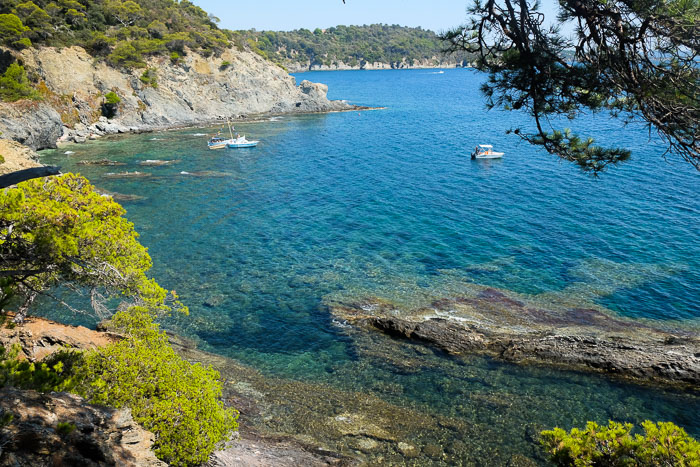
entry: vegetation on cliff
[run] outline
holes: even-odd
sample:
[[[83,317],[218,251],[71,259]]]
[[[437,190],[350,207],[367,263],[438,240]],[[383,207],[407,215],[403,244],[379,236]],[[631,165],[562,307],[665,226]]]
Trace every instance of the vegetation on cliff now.
[[[610,421],[608,426],[600,426],[593,422],[589,422],[584,430],[575,428],[568,432],[560,428],[541,432],[541,443],[555,465],[564,466],[668,466],[690,467],[700,465],[700,443],[691,437],[681,428],[670,422],[656,424],[648,420],[641,424],[645,434],[632,434],[633,425],[629,423],[624,424]]]
[[[31,1],[7,0],[0,3],[0,43],[5,46],[18,49],[34,45],[63,46],[78,45],[84,47],[95,56],[106,57],[113,65],[136,66],[146,66],[143,57],[148,55],[177,53],[185,54],[185,46],[206,56],[220,51],[229,46],[230,36],[216,26],[217,19],[189,1],[161,0],[56,0],[41,0]]]
[[[122,340],[88,353],[60,352],[37,364],[18,360],[18,349],[0,349],[0,384],[42,391],[72,391],[84,396],[91,402],[117,407],[129,406],[136,421],[155,434],[154,448],[157,456],[173,465],[196,465],[205,461],[216,446],[227,440],[237,427],[235,410],[225,408],[220,400],[222,388],[219,374],[210,368],[185,361],[174,352],[166,336],[153,321],[155,317],[171,311],[170,299],[176,298],[144,274],[151,267],[151,260],[144,247],[139,244],[132,224],[123,217],[124,209],[110,198],[99,195],[85,178],[73,174],[28,181],[0,192],[0,312],[10,306],[19,310],[16,316],[20,322],[38,293],[52,296],[49,290],[57,286],[79,290],[92,289],[93,310],[104,318],[111,313],[102,294],[122,298],[121,311],[112,318],[112,327],[124,336]],[[178,311],[187,310],[175,300]]]
[[[286,66],[293,64],[331,66],[340,62],[353,67],[375,62],[398,64],[405,62],[410,65],[417,61],[430,60],[434,57],[444,57],[444,44],[433,31],[396,25],[375,24],[360,26],[338,26],[322,30],[317,28],[313,32],[307,29],[302,29],[286,32],[262,31],[238,31],[249,47],[271,61]],[[449,58],[455,61],[466,60],[467,54],[461,53]]]

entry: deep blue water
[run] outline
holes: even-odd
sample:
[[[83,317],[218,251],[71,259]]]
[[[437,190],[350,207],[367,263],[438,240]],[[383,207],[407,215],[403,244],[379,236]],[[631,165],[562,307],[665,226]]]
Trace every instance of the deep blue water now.
[[[171,323],[178,331],[198,337],[205,347],[254,365],[274,375],[328,382],[344,388],[371,391],[398,404],[419,404],[460,417],[477,416],[465,409],[461,413],[450,401],[464,390],[526,394],[540,401],[523,403],[522,410],[494,423],[514,424],[517,418],[569,425],[591,419],[671,419],[700,435],[698,394],[636,388],[589,375],[506,365],[480,358],[465,364],[434,355],[420,375],[402,375],[355,352],[352,341],[334,325],[322,299],[330,294],[386,296],[410,303],[416,294],[429,289],[438,297],[459,281],[495,286],[525,294],[603,306],[626,316],[697,331],[700,318],[700,173],[675,159],[663,160],[664,146],[641,125],[624,127],[604,115],[585,117],[574,128],[603,142],[632,148],[633,160],[596,178],[505,133],[506,129],[528,123],[521,114],[486,110],[478,88],[481,77],[471,70],[402,70],[304,73],[300,78],[329,84],[329,97],[363,105],[387,107],[382,110],[288,117],[236,125],[238,131],[263,142],[256,149],[207,151],[205,129],[188,129],[110,139],[44,152],[45,159],[86,175],[100,188],[145,198],[123,203],[154,260],[153,275],[167,288],[176,289],[191,310],[190,318]],[[471,161],[469,155],[476,143],[490,143],[507,156],[497,161]],[[132,180],[107,178],[106,173],[124,170],[149,172],[152,177]],[[127,163],[122,167],[77,166],[78,160],[106,158]],[[137,162],[149,159],[180,160],[175,165],[143,168]],[[390,381],[402,387],[401,395],[384,391],[376,381]],[[479,370],[478,379],[463,374]],[[511,440],[518,437],[504,428]]]

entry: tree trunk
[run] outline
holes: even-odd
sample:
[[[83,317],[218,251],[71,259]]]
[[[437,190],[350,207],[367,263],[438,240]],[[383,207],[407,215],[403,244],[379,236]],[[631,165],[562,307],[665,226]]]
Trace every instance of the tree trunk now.
[[[56,166],[42,166],[13,172],[4,175],[0,175],[0,189],[8,187],[27,180],[60,174],[60,167]]]

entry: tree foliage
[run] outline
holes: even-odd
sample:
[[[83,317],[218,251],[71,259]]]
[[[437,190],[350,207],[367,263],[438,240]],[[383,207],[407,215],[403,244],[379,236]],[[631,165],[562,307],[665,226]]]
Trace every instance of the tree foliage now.
[[[211,452],[218,446],[229,439],[232,431],[236,429],[238,413],[234,410],[225,408],[221,401],[222,386],[218,372],[200,364],[191,364],[177,355],[169,344],[167,337],[152,320],[152,315],[146,308],[134,307],[129,310],[117,313],[111,321],[111,326],[118,332],[126,336],[124,340],[86,354],[84,363],[76,374],[75,379],[83,382],[77,390],[91,402],[118,407],[129,406],[137,422],[155,434],[154,451],[159,458],[175,466],[197,465],[206,462]]]
[[[514,130],[523,138],[594,173],[629,158],[629,151],[621,148],[604,148],[594,145],[593,139],[580,137],[568,131],[555,131],[549,120],[550,116],[564,115],[572,119],[588,111],[606,111],[628,123],[638,118],[656,130],[668,146],[668,151],[677,154],[700,170],[700,136],[697,123],[700,119],[700,70],[698,63],[700,48],[700,3],[696,0],[560,0],[558,21],[575,24],[573,37],[564,36],[557,26],[545,26],[545,19],[536,2],[525,0],[477,0],[469,10],[470,18],[466,25],[444,34],[450,50],[469,50],[478,54],[477,68],[489,73],[489,81],[482,87],[488,106],[527,111],[533,117],[536,128],[535,133]]]
[[[174,466],[190,466],[199,465],[206,461],[213,450],[228,440],[237,427],[237,410],[225,407],[221,401],[222,385],[218,372],[200,364],[191,364],[178,356],[170,345],[166,336],[153,321],[152,311],[142,307],[133,307],[115,315],[111,321],[111,328],[124,336],[122,340],[99,349],[90,351],[67,350],[55,353],[36,363],[18,358],[19,346],[15,345],[9,350],[0,347],[0,387],[9,386],[42,392],[69,391],[83,396],[90,402],[117,408],[129,407],[136,422],[155,434],[154,449],[156,456]]]
[[[71,371],[75,363],[81,360],[80,354],[66,350],[52,354],[40,362],[34,363],[18,357],[20,350],[19,344],[15,344],[9,349],[0,346],[0,387],[11,386],[23,389],[31,389],[41,392],[57,392],[74,390],[76,383]]]
[[[40,99],[39,93],[33,88],[29,82],[25,69],[17,63],[12,63],[6,70],[4,74],[0,75],[0,99],[6,101],[16,101],[20,99]]]
[[[318,28],[314,31],[303,29],[286,32],[262,31],[237,31],[241,38],[246,41],[249,47],[264,57],[285,66],[295,63],[309,63],[313,65],[332,65],[341,61],[348,65],[357,66],[367,62],[379,62],[397,65],[404,61],[411,65],[415,61],[430,60],[434,57],[444,58],[443,45],[438,36],[432,31],[395,25],[374,24],[361,26],[340,26],[328,28],[324,31]],[[465,53],[452,57],[455,61],[466,59]]]
[[[661,466],[694,467],[700,465],[700,443],[692,438],[681,428],[669,422],[654,423],[648,420],[641,424],[645,434],[632,434],[633,425],[629,423],[624,424],[610,421],[608,426],[600,426],[594,422],[589,422],[584,430],[573,428],[571,432],[558,428],[541,432],[541,443],[553,462],[559,466]]]
[[[57,284],[79,290],[87,288],[92,290],[91,296],[94,310],[99,316],[105,317],[110,313],[104,305],[103,294],[122,297],[160,312],[169,311],[166,300],[170,298],[167,292],[144,273],[153,265],[145,247],[139,244],[132,224],[123,217],[124,209],[110,198],[99,195],[86,179],[78,175],[68,174],[62,176],[31,180],[0,191],[0,297],[0,310],[14,299],[20,299],[17,317],[22,319],[30,305],[38,294],[50,294],[49,289]]]
[[[18,49],[34,45],[67,46],[75,45],[84,46],[92,54],[99,57],[108,57],[112,64],[125,67],[143,66],[143,57],[152,54],[169,54],[174,50],[182,54],[184,45],[205,55],[217,53],[229,46],[229,33],[220,29],[204,10],[187,0],[31,0],[24,2],[13,0],[0,2],[0,44]],[[178,40],[173,40],[175,34]]]

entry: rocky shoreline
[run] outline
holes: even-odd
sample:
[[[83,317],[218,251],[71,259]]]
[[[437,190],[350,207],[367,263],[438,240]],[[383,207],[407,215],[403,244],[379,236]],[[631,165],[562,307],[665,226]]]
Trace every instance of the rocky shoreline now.
[[[377,297],[343,300],[329,300],[327,304],[335,318],[365,329],[378,330],[390,335],[427,343],[455,355],[478,353],[521,364],[531,363],[552,365],[570,369],[599,372],[638,381],[694,387],[700,387],[700,339],[691,332],[663,330],[646,323],[610,315],[598,309],[528,303],[525,298],[493,288],[483,287],[478,293],[435,300],[427,306],[405,307]]]
[[[295,79],[280,68],[252,52],[229,49],[217,57],[205,57],[191,51],[176,62],[164,57],[151,57],[146,68],[155,78],[143,79],[143,69],[117,69],[95,60],[81,47],[58,48],[44,47],[24,50],[17,57],[29,74],[38,77],[42,100],[0,104],[0,128],[3,138],[14,140],[36,150],[55,147],[57,142],[67,141],[80,142],[110,134],[151,131],[221,122],[227,119],[246,119],[254,116],[343,111],[357,108],[343,101],[330,101],[327,97],[328,86],[303,80],[298,86]],[[114,92],[120,100],[110,110],[111,118],[105,115],[106,95]]]

